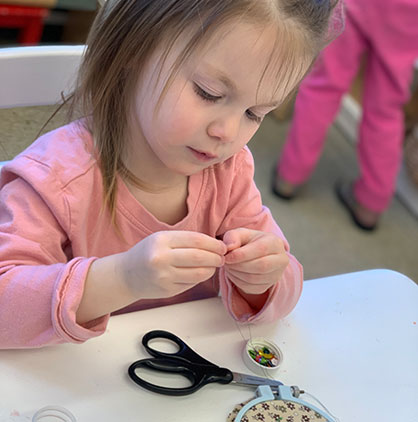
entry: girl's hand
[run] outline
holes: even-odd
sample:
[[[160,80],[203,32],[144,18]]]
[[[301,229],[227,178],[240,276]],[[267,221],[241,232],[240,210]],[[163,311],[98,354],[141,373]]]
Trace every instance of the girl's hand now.
[[[228,277],[242,292],[252,295],[259,295],[264,293],[280,279],[289,262],[288,254],[286,254],[283,240],[271,233],[267,233],[244,228],[238,228],[226,232],[223,237],[223,241],[227,247],[228,252],[225,256],[225,269]]]
[[[217,268],[224,265],[226,248],[223,242],[202,233],[187,231],[161,231],[153,234],[139,242],[124,254],[122,265],[123,280],[133,295],[139,299],[160,298],[170,297],[185,291],[197,284],[210,278],[215,272]]]

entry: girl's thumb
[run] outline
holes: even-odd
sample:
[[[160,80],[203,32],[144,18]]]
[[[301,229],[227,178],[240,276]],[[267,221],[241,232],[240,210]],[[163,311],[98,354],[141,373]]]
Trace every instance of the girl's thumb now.
[[[224,244],[226,245],[227,249],[228,252],[239,247],[240,247],[240,243],[238,235],[233,231],[229,231],[224,234],[223,239]]]

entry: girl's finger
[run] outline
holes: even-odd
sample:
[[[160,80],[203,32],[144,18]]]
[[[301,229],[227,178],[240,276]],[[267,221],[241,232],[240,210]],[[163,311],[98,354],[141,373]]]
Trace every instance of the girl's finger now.
[[[280,254],[280,253],[284,252],[284,246],[283,242],[280,238],[273,236],[261,236],[250,243],[243,246],[228,253],[225,257],[225,262],[228,264],[239,263],[248,261],[270,255]]]
[[[228,271],[233,270],[248,274],[255,274],[264,275],[269,274],[287,265],[288,259],[287,255],[281,254],[276,254],[272,255],[269,255],[243,262],[235,263],[231,264],[227,262],[227,257],[225,258]]]
[[[169,231],[163,233],[168,239],[168,246],[174,249],[179,248],[192,248],[204,250],[213,252],[223,256],[226,252],[226,246],[222,241],[202,233],[190,231]]]
[[[224,265],[225,261],[224,256],[217,253],[205,250],[200,249],[184,248],[171,249],[170,256],[171,265],[176,268],[184,268],[191,267],[189,268],[206,267],[220,267]]]
[[[223,241],[229,251],[239,248],[244,245],[250,242],[253,238],[256,233],[260,233],[253,230],[245,228],[239,228],[233,229],[225,233],[223,237]]]
[[[233,283],[238,287],[245,292],[249,294],[259,294],[264,292],[270,288],[274,283],[266,281],[264,277],[257,278],[258,276],[254,279],[249,280],[245,278],[247,275],[244,274],[242,278],[239,273],[234,272],[233,274],[228,274],[228,276]]]

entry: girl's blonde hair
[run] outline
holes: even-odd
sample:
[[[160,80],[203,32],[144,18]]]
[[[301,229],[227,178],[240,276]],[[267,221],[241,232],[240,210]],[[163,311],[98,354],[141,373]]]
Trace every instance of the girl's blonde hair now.
[[[298,39],[301,46],[296,53],[289,47],[286,59],[289,63],[284,66],[292,70],[292,63],[296,63],[295,56],[302,54],[309,58],[310,64],[329,38],[330,19],[337,0],[108,0],[95,19],[88,37],[87,48],[79,73],[75,90],[69,101],[71,115],[84,118],[83,123],[93,136],[101,169],[105,195],[104,202],[109,208],[114,219],[118,174],[134,182],[139,182],[121,161],[128,134],[129,118],[133,92],[145,64],[157,47],[163,47],[162,64],[179,37],[187,31],[191,34],[183,51],[172,70],[172,77],[167,81],[168,86],[182,64],[196,51],[205,45],[220,29],[237,20],[258,23],[265,25],[277,23],[278,34],[286,34],[292,39]],[[307,69],[306,65],[300,74],[299,81]],[[272,60],[267,66],[275,66]],[[280,67],[276,73],[283,72]],[[289,76],[289,70],[284,72]]]

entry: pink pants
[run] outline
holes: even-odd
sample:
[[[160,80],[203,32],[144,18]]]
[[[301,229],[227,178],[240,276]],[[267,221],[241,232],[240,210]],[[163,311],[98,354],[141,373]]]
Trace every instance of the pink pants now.
[[[327,130],[338,112],[342,96],[349,90],[352,80],[356,76],[362,57],[366,55],[366,63],[363,99],[363,112],[359,129],[357,149],[360,173],[354,185],[354,193],[357,201],[372,211],[381,212],[387,208],[395,190],[397,174],[401,163],[404,119],[402,106],[408,101],[414,63],[418,56],[418,0],[347,0],[347,15],[345,31],[323,51],[312,71],[302,83],[296,99],[293,121],[277,167],[278,173],[284,180],[294,184],[300,184],[308,179],[319,158]]]

